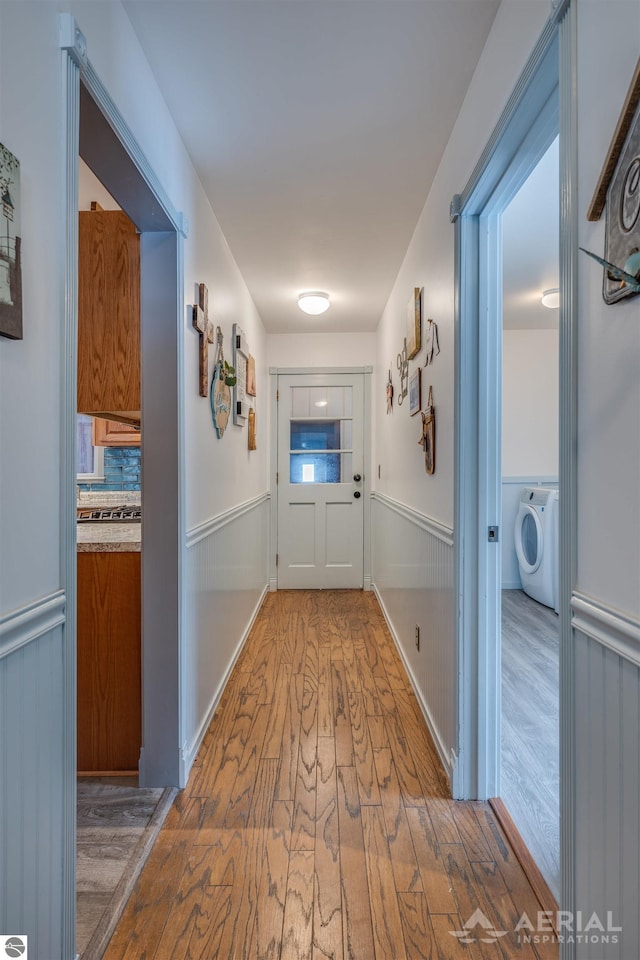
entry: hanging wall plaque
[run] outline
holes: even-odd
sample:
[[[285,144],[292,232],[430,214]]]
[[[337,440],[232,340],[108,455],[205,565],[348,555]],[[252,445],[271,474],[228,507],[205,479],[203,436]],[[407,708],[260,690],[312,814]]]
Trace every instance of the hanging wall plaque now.
[[[211,386],[210,399],[213,420],[218,438],[222,438],[226,428],[231,410],[231,387],[235,385],[234,369],[225,361],[223,351],[223,335],[221,329],[218,325],[216,332],[216,342],[217,346],[215,363]]]
[[[248,415],[249,405],[247,401],[247,366],[249,354],[249,350],[244,333],[238,324],[233,324],[234,363],[237,381],[234,388],[233,423],[243,427]]]
[[[20,163],[12,153],[0,144],[0,336],[19,340],[23,339],[22,296],[21,242],[20,209]]]
[[[422,434],[418,443],[423,446],[425,459],[425,469],[428,474],[432,475],[435,471],[435,407],[434,409],[432,386],[429,389],[427,408],[422,413]]]

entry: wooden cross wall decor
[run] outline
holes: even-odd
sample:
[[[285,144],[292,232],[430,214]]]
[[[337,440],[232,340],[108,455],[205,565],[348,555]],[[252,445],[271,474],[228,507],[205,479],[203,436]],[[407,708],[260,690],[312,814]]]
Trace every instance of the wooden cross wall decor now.
[[[193,326],[199,333],[199,396],[208,398],[209,390],[209,375],[208,370],[209,366],[208,357],[209,352],[208,348],[214,341],[214,325],[208,315],[208,291],[205,283],[199,283],[199,304],[193,306]]]

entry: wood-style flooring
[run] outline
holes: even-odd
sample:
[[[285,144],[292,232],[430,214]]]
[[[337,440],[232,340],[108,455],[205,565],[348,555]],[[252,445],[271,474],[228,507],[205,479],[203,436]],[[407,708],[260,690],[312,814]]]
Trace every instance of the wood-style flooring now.
[[[530,960],[557,960],[556,946],[519,944],[513,929],[523,910],[532,918],[540,907],[490,808],[486,804],[452,802],[432,741],[374,595],[357,591],[292,591],[269,594],[230,678],[185,790],[175,800],[106,952],[106,960],[362,960],[470,960],[521,957]],[[496,941],[482,928],[469,931],[468,945],[453,936],[478,908],[501,933]]]
[[[533,600],[522,591],[508,590],[502,593],[502,750],[501,796],[525,843],[557,900],[560,892],[559,835],[559,620],[553,610]]]

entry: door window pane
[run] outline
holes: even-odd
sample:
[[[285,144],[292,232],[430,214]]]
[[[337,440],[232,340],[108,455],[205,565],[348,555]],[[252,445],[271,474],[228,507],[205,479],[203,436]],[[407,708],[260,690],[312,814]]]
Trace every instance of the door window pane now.
[[[298,387],[291,387],[291,410],[293,418],[301,418],[305,417],[334,419],[344,417],[352,417],[352,411],[353,403],[351,386],[302,386]]]
[[[307,483],[314,483],[318,484],[347,482],[351,481],[352,461],[352,453],[317,453],[291,452],[290,457],[290,484]]]
[[[290,451],[305,450],[338,450],[342,448],[340,422],[336,420],[330,421],[298,421],[292,420],[290,424]]]

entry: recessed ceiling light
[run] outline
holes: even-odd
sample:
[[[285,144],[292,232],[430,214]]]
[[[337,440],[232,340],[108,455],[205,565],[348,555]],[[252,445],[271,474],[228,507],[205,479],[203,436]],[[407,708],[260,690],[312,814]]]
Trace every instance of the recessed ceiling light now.
[[[543,306],[550,309],[558,309],[560,304],[559,288],[552,288],[544,291],[541,300]]]
[[[330,299],[327,293],[319,291],[307,291],[299,295],[298,300],[298,305],[302,311],[310,315],[318,315],[323,313],[330,307]]]

